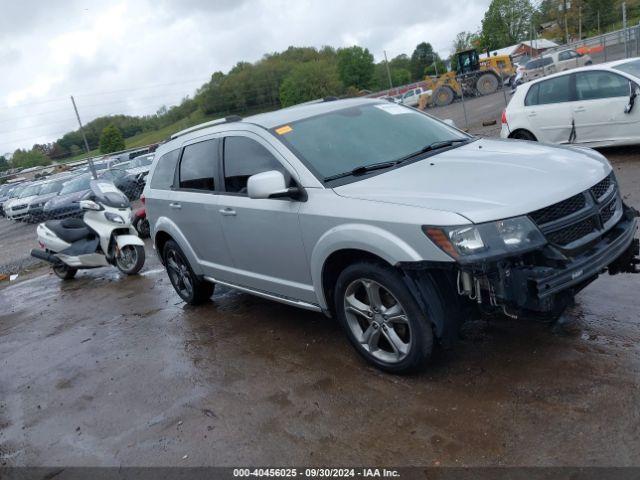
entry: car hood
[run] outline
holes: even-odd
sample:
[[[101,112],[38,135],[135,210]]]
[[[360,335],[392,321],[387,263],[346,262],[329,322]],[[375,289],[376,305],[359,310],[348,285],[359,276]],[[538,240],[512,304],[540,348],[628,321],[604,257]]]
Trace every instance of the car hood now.
[[[80,200],[87,192],[89,190],[81,190],[83,191],[69,193],[64,195],[58,195],[54,197],[47,202],[45,206],[46,209],[51,209],[58,208],[66,206],[67,207],[72,206],[72,202]]]
[[[589,188],[605,177],[611,170],[609,163],[601,154],[587,148],[558,147],[525,141],[481,139],[410,164],[349,184],[333,188],[337,194],[345,197],[414,206],[457,213],[476,223],[523,215],[565,199]]]

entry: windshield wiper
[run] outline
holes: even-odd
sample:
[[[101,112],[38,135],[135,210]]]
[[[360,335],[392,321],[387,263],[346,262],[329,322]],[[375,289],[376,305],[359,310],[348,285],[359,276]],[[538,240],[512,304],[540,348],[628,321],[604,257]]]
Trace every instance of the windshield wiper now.
[[[325,182],[349,176],[356,176],[365,174],[376,170],[388,168],[395,166],[410,160],[428,152],[455,145],[457,143],[468,142],[470,139],[454,139],[450,140],[440,141],[429,144],[417,151],[395,160],[359,166],[349,171],[337,174],[324,178]]]
[[[392,167],[399,163],[399,161],[391,161],[383,162],[367,165],[359,166],[349,171],[337,174],[324,178],[325,182],[349,176],[355,176],[362,175],[369,172],[376,170],[388,168]]]

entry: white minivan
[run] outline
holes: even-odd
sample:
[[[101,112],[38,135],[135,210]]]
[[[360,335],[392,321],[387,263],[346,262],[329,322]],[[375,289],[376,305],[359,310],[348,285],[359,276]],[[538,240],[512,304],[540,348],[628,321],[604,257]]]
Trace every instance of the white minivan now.
[[[560,73],[519,86],[502,116],[501,137],[531,140],[559,144],[576,143],[591,146],[604,146],[640,144],[640,105],[636,105],[640,89],[640,57],[580,68]]]

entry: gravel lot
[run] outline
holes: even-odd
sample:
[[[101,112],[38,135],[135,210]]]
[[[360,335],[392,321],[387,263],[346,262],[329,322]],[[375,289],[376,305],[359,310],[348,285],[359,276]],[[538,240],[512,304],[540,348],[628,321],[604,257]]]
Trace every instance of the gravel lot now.
[[[402,377],[386,375],[366,366],[353,352],[334,320],[223,288],[217,289],[212,302],[199,308],[186,307],[174,293],[149,244],[147,264],[142,276],[125,278],[111,268],[80,273],[75,281],[63,283],[42,268],[21,275],[17,282],[1,282],[0,293],[0,464],[9,466],[288,465],[460,465],[579,466],[640,465],[640,331],[639,306],[640,276],[602,277],[580,294],[577,306],[569,312],[571,327],[561,332],[541,324],[501,318],[469,322],[454,349],[438,352],[430,369],[421,375]],[[612,161],[628,202],[640,209],[640,148],[603,150]],[[34,225],[0,223],[1,262],[18,258],[35,245]]]

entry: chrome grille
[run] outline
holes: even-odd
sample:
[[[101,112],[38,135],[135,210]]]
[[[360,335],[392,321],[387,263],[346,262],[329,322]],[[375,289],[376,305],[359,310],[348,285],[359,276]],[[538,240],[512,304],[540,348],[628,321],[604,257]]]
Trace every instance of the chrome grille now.
[[[600,213],[602,222],[602,224],[606,224],[615,214],[617,208],[618,198],[616,195],[606,206],[602,208]]]
[[[615,181],[613,178],[613,173],[612,173],[601,181],[592,187],[590,190],[594,197],[598,200],[602,199],[609,191],[612,185]]]
[[[581,193],[570,198],[550,206],[537,210],[530,214],[530,216],[536,224],[540,225],[552,222],[582,210],[586,205],[586,199],[584,193]]]
[[[16,210],[20,210],[26,208],[27,208],[28,204],[19,204],[21,205],[16,205],[11,207],[12,211]]]
[[[547,239],[552,243],[564,246],[566,246],[592,233],[597,230],[597,227],[593,217],[590,217],[585,220],[575,223],[556,231],[547,234]]]
[[[605,232],[605,226],[616,214],[621,205],[613,171],[611,174],[584,192],[552,205],[532,212],[529,216],[538,226],[549,242],[560,247],[577,248],[596,238]]]

